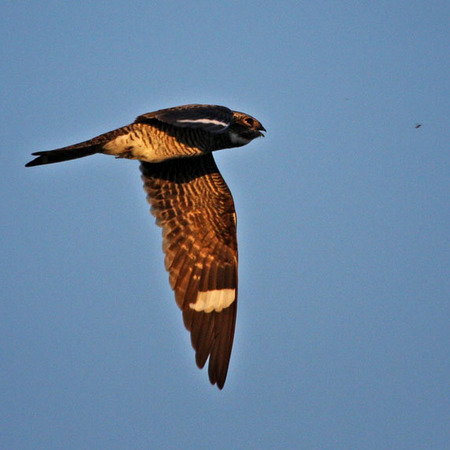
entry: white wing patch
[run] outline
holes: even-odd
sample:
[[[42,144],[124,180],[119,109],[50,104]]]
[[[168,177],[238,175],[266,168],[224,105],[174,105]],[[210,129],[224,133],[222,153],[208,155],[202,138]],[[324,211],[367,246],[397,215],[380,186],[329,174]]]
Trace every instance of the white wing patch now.
[[[201,118],[197,119],[181,119],[176,121],[179,123],[193,123],[191,124],[197,123],[206,124],[219,125],[223,127],[225,129],[229,127],[230,123],[225,122],[213,119]]]
[[[219,312],[228,307],[232,304],[235,299],[235,289],[219,289],[221,290],[200,291],[197,296],[195,303],[190,303],[189,307],[195,311],[209,313],[213,311]]]

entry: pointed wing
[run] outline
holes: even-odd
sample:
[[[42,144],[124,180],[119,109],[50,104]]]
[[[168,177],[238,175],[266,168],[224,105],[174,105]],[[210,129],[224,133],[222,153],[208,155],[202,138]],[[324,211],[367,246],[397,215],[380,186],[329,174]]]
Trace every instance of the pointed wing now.
[[[232,196],[217,167],[211,153],[196,157],[169,160],[161,163],[141,163],[144,185],[152,211],[158,225],[162,227],[165,264],[178,306],[182,309],[185,326],[191,333],[191,341],[196,353],[196,362],[199,368],[203,368],[209,356],[209,380],[221,389],[225,382],[233,343],[237,306],[237,259],[236,218]]]
[[[233,112],[228,108],[216,105],[198,105],[194,104],[160,110],[139,116],[135,122],[140,122],[145,123],[156,119],[162,122],[173,125],[177,127],[188,128],[199,128],[212,133],[219,133],[223,132],[230,126],[233,116]]]

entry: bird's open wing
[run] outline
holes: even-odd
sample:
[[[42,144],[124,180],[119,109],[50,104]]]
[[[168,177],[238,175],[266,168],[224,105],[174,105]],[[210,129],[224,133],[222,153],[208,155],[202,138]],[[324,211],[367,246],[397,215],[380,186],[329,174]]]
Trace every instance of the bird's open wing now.
[[[191,341],[196,353],[196,363],[201,369],[209,358],[209,376],[211,383],[223,387],[226,377],[233,343],[237,306],[237,259],[236,217],[232,196],[215,163],[211,153],[196,157],[170,160],[159,163],[141,163],[144,185],[152,211],[158,225],[162,227],[165,264],[178,306],[182,309],[185,326],[191,333]]]
[[[178,127],[187,128],[199,128],[212,133],[219,133],[223,132],[230,126],[233,116],[233,112],[228,108],[216,105],[186,105],[180,107],[170,108],[157,111],[142,115],[136,119],[135,123],[143,123],[155,120]]]

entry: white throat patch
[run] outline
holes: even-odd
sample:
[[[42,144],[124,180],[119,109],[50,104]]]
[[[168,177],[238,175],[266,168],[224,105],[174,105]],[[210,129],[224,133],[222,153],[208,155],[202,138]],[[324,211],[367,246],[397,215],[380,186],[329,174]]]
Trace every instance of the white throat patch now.
[[[229,135],[230,135],[230,139],[233,144],[245,145],[249,143],[252,140],[243,137],[234,132],[230,132]]]

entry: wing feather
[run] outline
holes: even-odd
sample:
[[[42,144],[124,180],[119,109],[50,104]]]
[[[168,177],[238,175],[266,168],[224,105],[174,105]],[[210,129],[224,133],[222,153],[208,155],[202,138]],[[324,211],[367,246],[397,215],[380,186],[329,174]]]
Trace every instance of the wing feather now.
[[[191,341],[196,354],[196,364],[201,368],[209,361],[208,371],[211,383],[223,387],[226,377],[233,343],[237,306],[237,246],[235,212],[232,196],[215,163],[212,154],[207,154],[191,158],[170,160],[159,163],[141,163],[144,185],[152,211],[157,223],[163,230],[163,249],[165,253],[165,264],[178,306],[182,309],[184,324],[191,333]],[[203,310],[194,309],[190,306],[196,303],[199,293],[207,293],[208,307]],[[220,292],[226,288],[227,295],[234,295],[229,303],[222,305],[223,297]],[[181,116],[165,113],[161,116],[166,120],[180,120]],[[200,305],[205,298],[205,294],[201,295]],[[213,306],[217,300],[217,309]],[[212,311],[208,308],[213,305]]]
[[[157,111],[138,116],[135,123],[144,123],[156,120],[178,127],[185,128],[199,128],[212,133],[222,133],[230,126],[233,116],[233,111],[223,106],[215,105],[208,105],[192,104],[179,107],[170,108]]]

